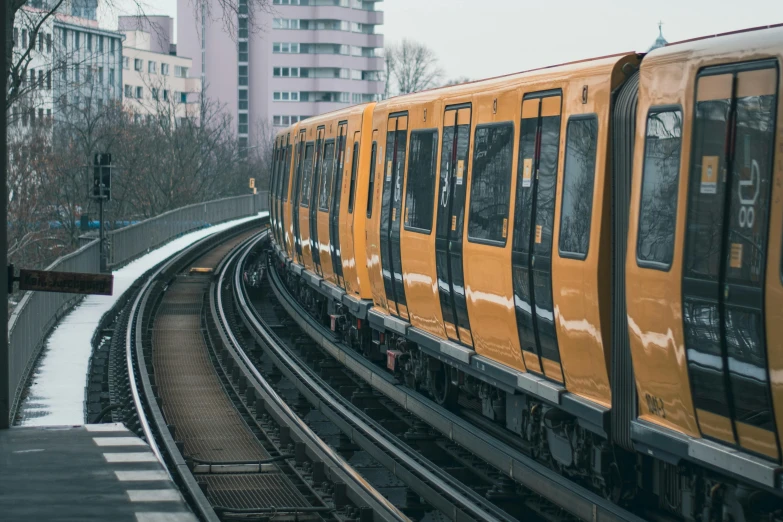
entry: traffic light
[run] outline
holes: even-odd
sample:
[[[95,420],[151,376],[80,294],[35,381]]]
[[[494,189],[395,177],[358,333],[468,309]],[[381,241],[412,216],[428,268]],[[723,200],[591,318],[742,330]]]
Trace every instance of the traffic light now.
[[[94,172],[93,187],[93,198],[102,198],[111,199],[111,154],[103,153],[95,153],[93,168]]]

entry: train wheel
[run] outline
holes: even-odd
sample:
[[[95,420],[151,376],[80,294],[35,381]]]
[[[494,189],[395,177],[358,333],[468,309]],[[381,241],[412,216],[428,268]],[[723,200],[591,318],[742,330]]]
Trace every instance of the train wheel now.
[[[429,391],[435,401],[440,405],[450,410],[456,409],[459,393],[459,388],[453,385],[447,368],[443,363],[432,358],[429,362]]]

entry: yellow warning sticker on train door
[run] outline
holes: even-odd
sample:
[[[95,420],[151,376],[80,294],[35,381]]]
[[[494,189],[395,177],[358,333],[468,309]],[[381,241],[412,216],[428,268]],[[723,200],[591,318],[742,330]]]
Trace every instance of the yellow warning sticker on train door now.
[[[718,171],[719,165],[719,156],[704,156],[702,160],[702,168],[700,189],[700,193],[705,194],[716,194],[717,192]]]
[[[730,268],[740,269],[742,266],[743,243],[732,243],[731,245]]]
[[[542,225],[536,225],[535,240],[535,244],[540,244],[542,241]]]
[[[532,170],[533,158],[525,158],[523,166],[523,174],[522,187],[530,187],[532,182]]]
[[[504,240],[507,236],[507,231],[508,219],[506,218],[503,219],[502,233],[502,237]]]
[[[464,160],[460,160],[458,161],[457,172],[457,176],[456,185],[462,185],[463,183],[464,169]]]
[[[389,182],[391,181],[392,173],[392,162],[390,159],[387,163],[387,170],[386,181]]]
[[[406,225],[410,224],[409,223],[408,212],[408,207],[406,206],[404,210],[404,220]]]
[[[397,210],[398,209],[394,208],[392,210],[392,221],[396,221],[396,216]]]
[[[451,230],[454,231],[456,230],[456,215],[453,215],[452,218]]]

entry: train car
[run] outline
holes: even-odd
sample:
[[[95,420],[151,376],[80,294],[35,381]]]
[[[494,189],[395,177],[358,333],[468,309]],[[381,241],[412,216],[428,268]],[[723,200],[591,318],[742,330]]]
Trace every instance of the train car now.
[[[625,53],[408,95],[307,120],[298,126],[291,188],[293,249],[278,248],[286,235],[276,234],[279,267],[312,314],[353,346],[444,406],[471,405],[479,416],[508,430],[534,457],[616,501],[650,503],[685,520],[783,520],[780,435],[783,424],[783,148],[778,95],[783,54],[783,27],[775,26],[672,44],[648,54]],[[312,185],[328,175],[327,160],[352,182],[340,185],[322,221],[296,203],[300,193],[323,194]]]

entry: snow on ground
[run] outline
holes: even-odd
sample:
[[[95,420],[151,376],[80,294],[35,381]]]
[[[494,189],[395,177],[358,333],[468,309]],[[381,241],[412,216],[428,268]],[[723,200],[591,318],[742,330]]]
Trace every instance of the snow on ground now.
[[[92,351],[92,337],[102,317],[137,279],[154,266],[202,238],[257,217],[251,216],[196,231],[176,239],[114,272],[113,296],[87,296],[56,325],[46,343],[42,356],[35,368],[29,393],[20,406],[21,426],[83,425],[85,421],[84,416],[85,389],[89,362]]]

